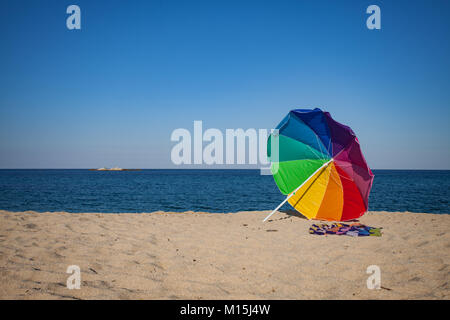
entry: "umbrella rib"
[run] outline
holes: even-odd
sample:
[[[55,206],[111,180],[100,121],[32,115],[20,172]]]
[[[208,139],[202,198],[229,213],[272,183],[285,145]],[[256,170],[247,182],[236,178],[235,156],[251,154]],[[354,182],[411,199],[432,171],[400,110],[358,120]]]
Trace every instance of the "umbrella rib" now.
[[[320,150],[320,151],[322,154],[322,155],[326,154],[322,151],[322,149],[321,145],[324,144],[320,142],[322,141],[319,141],[319,138],[317,134],[315,134],[316,140],[317,144],[318,143]],[[327,158],[322,158],[320,159],[324,160]],[[312,130],[313,132],[315,131],[313,130]]]
[[[331,142],[331,137],[330,137],[327,150],[331,149],[330,148]],[[333,154],[333,150],[331,150],[331,156]]]
[[[314,148],[313,148],[307,144],[305,143],[306,146],[311,149],[311,150],[316,156],[319,160],[326,160],[326,158],[323,158],[314,151]]]
[[[316,132],[312,129],[310,125],[309,125],[302,119],[294,115],[294,117],[300,121],[307,127],[308,127],[315,136],[319,146],[320,150],[320,152],[324,155],[326,154],[322,152],[322,148],[321,146],[322,144],[324,148],[326,146],[321,141],[319,137]],[[320,158],[319,156],[319,159],[325,160],[328,158]],[[327,149],[327,154],[329,154],[328,150]]]

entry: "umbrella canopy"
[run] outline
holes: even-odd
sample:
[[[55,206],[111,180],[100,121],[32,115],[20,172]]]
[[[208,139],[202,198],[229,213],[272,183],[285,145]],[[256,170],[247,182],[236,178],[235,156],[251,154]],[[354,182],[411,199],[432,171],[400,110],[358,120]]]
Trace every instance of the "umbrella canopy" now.
[[[315,219],[335,221],[342,221],[354,219],[361,216],[367,211],[369,195],[374,176],[367,164],[361,151],[358,140],[351,128],[333,120],[329,113],[317,108],[313,110],[299,109],[293,110],[277,125],[278,135],[272,133],[268,140],[268,157],[272,163],[271,168],[274,179],[281,192],[289,197],[285,199],[298,211],[309,219]],[[278,153],[271,147],[278,145]]]

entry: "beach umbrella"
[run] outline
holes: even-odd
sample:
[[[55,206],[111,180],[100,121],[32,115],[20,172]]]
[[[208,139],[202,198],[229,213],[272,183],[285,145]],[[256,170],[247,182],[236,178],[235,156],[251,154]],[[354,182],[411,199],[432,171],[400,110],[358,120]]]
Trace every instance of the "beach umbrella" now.
[[[309,219],[314,219],[334,221],[344,221],[354,219],[363,215],[368,210],[368,199],[374,176],[367,164],[361,151],[359,141],[351,128],[334,120],[329,113],[317,108],[313,110],[305,109],[298,109],[290,111],[271,134],[268,139],[267,152],[271,165],[272,174],[279,189],[287,197],[275,210],[264,219],[264,222],[286,202],[292,205],[296,210]]]

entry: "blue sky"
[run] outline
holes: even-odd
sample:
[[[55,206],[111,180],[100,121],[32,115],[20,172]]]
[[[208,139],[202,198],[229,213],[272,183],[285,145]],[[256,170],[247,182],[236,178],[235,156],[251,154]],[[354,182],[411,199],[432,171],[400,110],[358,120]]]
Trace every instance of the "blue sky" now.
[[[450,169],[450,35],[450,1],[169,1],[7,1],[0,2],[0,31],[2,44],[0,52],[0,168],[92,168],[106,166],[118,166],[128,168],[171,168],[170,152],[174,144],[169,138],[175,128],[193,129],[193,120],[202,120],[204,128],[272,128],[293,108],[319,107],[330,112],[335,119],[352,127],[358,136],[368,163],[373,169]],[[81,7],[82,30],[67,30],[66,25],[66,7],[75,3]],[[367,30],[365,9],[373,3],[381,7],[381,30]]]

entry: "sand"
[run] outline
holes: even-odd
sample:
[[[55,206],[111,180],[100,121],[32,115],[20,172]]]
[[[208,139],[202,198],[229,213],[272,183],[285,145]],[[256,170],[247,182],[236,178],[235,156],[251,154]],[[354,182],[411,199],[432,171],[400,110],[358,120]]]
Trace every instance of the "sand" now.
[[[383,237],[316,236],[308,233],[311,222],[291,212],[278,213],[265,223],[260,222],[268,212],[242,212],[226,214],[169,213],[126,214],[9,212],[0,210],[0,299],[450,299],[450,215],[397,212],[369,212],[360,219],[362,223],[376,227],[383,227]],[[380,266],[382,289],[367,289],[367,268],[370,264]],[[81,289],[67,289],[66,282],[70,275],[66,272],[68,265],[78,265],[81,270]]]

